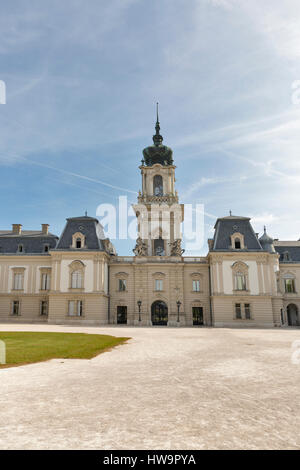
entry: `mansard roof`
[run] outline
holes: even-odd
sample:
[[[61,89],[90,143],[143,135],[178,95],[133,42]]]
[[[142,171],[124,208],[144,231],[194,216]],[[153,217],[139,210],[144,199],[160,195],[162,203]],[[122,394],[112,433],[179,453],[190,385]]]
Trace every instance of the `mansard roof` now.
[[[237,251],[231,248],[231,236],[235,233],[239,233],[243,235],[245,248],[238,251],[243,251],[247,252],[252,251],[263,251],[261,246],[253,229],[249,217],[237,216],[230,215],[222,218],[218,218],[215,225],[215,232],[211,251]]]
[[[84,251],[105,251],[104,245],[103,241],[105,238],[102,226],[97,219],[92,217],[86,216],[67,218],[67,222],[56,247],[56,250],[71,251],[78,251],[78,249],[72,247],[72,238],[75,233],[80,233],[84,235],[85,239],[85,247],[79,250]]]
[[[280,255],[279,262],[282,263],[300,263],[300,241],[284,241],[276,240],[275,242],[274,240],[274,245],[276,252]]]
[[[51,233],[46,234],[42,231],[24,230],[19,234],[15,233],[11,231],[6,231],[2,230],[0,233],[0,254],[11,254],[15,255],[17,254],[21,256],[28,255],[32,255],[39,254],[48,255],[48,252],[45,252],[45,246],[48,245],[49,249],[55,248],[58,238],[57,236]],[[23,248],[22,252],[18,252],[18,248],[21,244]]]

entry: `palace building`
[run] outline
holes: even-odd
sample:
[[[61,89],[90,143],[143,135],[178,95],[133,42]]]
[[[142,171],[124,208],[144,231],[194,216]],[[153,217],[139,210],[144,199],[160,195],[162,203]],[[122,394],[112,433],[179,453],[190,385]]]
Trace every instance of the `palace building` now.
[[[144,149],[140,168],[143,189],[138,193],[137,204],[133,207],[138,219],[138,237],[133,251],[135,256],[118,256],[110,240],[105,237],[102,226],[96,218],[86,216],[68,218],[62,234],[58,237],[49,232],[48,224],[42,224],[41,230],[35,231],[23,230],[21,224],[13,224],[12,230],[0,231],[0,322],[47,322],[55,324],[85,324],[89,325],[118,324],[149,326],[200,326],[275,327],[300,326],[300,241],[281,241],[272,239],[265,231],[261,237],[252,228],[250,218],[231,215],[217,219],[213,238],[208,240],[208,254],[202,257],[186,257],[181,247],[180,225],[184,218],[184,205],[179,203],[179,197],[175,188],[175,166],[171,149],[163,144],[158,116],[152,145]]]

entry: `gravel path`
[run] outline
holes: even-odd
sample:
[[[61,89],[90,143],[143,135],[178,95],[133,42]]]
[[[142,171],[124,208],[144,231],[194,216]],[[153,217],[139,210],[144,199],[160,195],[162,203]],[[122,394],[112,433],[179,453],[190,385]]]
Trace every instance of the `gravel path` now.
[[[0,449],[184,449],[300,449],[300,366],[291,362],[291,343],[300,338],[300,329],[252,329],[151,328],[109,327],[64,327],[48,325],[2,325],[0,331],[56,331],[98,333],[132,337],[129,342],[91,360],[56,360],[25,366],[0,370]]]

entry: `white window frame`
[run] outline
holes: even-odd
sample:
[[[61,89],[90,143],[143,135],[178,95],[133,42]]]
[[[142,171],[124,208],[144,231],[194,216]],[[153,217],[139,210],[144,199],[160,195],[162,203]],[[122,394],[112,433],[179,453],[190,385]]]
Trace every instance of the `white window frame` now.
[[[121,292],[125,292],[127,289],[127,281],[128,280],[124,279],[119,278],[118,283],[118,291]]]
[[[24,274],[22,273],[14,273],[13,284],[13,290],[23,290],[24,282]]]
[[[193,292],[200,292],[200,280],[193,280],[192,283]]]
[[[51,280],[50,273],[42,273],[41,288],[41,290],[50,290],[50,282]]]
[[[82,271],[80,270],[76,270],[71,273],[71,288],[74,289],[81,289],[83,284],[83,280]]]
[[[163,280],[161,279],[156,279],[155,282],[155,291],[163,291]]]
[[[71,316],[76,316],[78,317],[83,316],[83,301],[81,300],[69,300],[68,303],[68,315]]]

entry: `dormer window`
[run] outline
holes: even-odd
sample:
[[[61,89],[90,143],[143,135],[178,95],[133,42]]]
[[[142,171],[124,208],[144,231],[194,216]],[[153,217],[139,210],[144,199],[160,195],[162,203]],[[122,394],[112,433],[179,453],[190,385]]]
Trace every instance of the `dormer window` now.
[[[48,244],[44,245],[44,252],[47,253],[49,252],[49,248],[50,248]]]
[[[85,236],[80,232],[76,232],[72,237],[72,248],[76,249],[80,249],[85,248]]]
[[[246,248],[244,244],[244,237],[241,233],[237,232],[236,232],[232,234],[230,238],[231,238],[231,249],[239,250],[244,249]]]
[[[24,252],[24,248],[22,244],[19,244],[18,247],[17,252],[19,253],[23,253]]]
[[[235,249],[241,249],[241,244],[240,239],[236,238],[234,242],[234,245]]]

